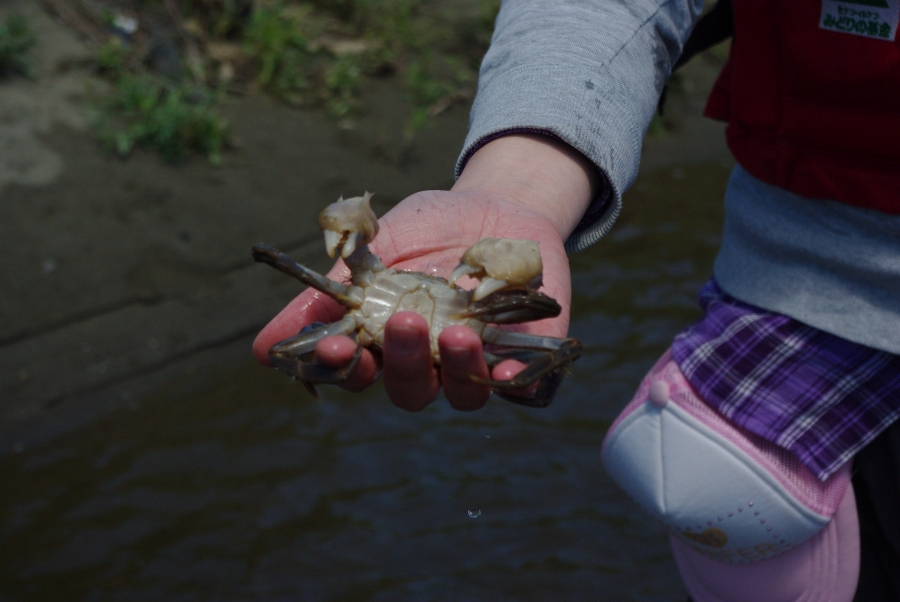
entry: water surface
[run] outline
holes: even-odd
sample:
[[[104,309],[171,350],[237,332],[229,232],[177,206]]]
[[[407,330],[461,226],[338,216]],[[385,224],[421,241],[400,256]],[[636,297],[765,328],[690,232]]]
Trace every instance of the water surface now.
[[[680,329],[699,316],[694,295],[709,276],[721,229],[721,196],[728,170],[720,165],[669,169],[640,177],[619,222],[607,240],[571,258],[575,293],[571,331],[588,349],[551,407],[536,411],[493,399],[480,413],[457,413],[440,401],[417,415],[395,410],[380,390],[356,396],[325,388],[321,402],[315,402],[298,386],[248,360],[202,376],[210,382],[201,393],[184,396],[175,386],[47,443],[0,457],[0,600],[121,600],[498,601],[596,600],[681,602],[685,597],[662,530],[625,498],[602,470],[598,453],[605,432],[642,377]]]

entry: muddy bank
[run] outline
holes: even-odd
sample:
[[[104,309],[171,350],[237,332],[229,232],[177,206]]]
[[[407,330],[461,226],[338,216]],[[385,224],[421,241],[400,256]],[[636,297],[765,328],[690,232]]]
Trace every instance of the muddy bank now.
[[[285,248],[313,266],[324,268],[315,216],[323,204],[343,193],[375,191],[379,214],[414,190],[448,187],[452,182],[452,168],[465,133],[466,109],[452,108],[414,138],[408,135],[408,104],[403,92],[384,80],[369,83],[367,111],[353,130],[343,130],[319,114],[294,110],[264,95],[227,99],[222,107],[239,143],[218,169],[197,158],[180,165],[167,165],[151,153],[138,151],[126,161],[102,152],[89,127],[89,88],[103,85],[87,70],[88,51],[76,37],[31,3],[18,3],[39,34],[35,78],[3,82],[0,97],[0,249],[3,259],[0,307],[1,423],[8,426],[52,408],[60,409],[115,385],[129,388],[129,383],[216,348],[247,339],[297,291],[289,282],[253,266],[247,249],[262,240]]]

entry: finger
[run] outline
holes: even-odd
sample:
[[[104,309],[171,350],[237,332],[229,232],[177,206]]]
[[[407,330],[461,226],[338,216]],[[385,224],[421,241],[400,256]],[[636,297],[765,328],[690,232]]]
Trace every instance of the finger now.
[[[455,409],[463,411],[470,411],[482,408],[491,394],[490,388],[472,381],[469,375],[488,377],[488,369],[483,356],[483,344],[477,333],[465,326],[450,326],[439,335],[439,345],[441,357],[441,382],[450,405]]]
[[[400,312],[390,318],[385,328],[385,339],[383,351],[383,372],[386,392],[395,405],[409,411],[417,411],[423,409],[437,397],[440,387],[430,348],[428,326],[424,319],[414,312]]]
[[[315,351],[315,362],[333,369],[338,370],[348,365],[354,356],[358,347],[357,343],[347,337],[335,336],[325,338],[317,343]],[[364,349],[356,366],[349,379],[340,384],[341,387],[353,392],[360,392],[373,383],[378,378],[378,364],[372,353]]]
[[[525,365],[515,360],[506,360],[496,365],[493,369],[491,375],[494,380],[504,381],[512,379],[524,369]],[[533,397],[537,389],[538,382],[519,390],[504,390],[503,394],[526,398]]]
[[[270,365],[268,354],[272,346],[298,334],[302,328],[313,322],[331,323],[340,319],[346,310],[339,303],[321,292],[311,289],[307,289],[292,301],[261,330],[253,344],[253,353],[257,360],[266,365]]]

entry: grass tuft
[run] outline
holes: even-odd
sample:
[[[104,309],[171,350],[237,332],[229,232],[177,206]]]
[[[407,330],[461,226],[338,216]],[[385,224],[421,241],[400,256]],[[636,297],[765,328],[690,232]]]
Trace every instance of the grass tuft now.
[[[10,13],[0,27],[0,76],[11,74],[17,74],[27,76],[31,76],[31,67],[28,55],[29,51],[36,43],[36,36],[24,17],[17,13]]]
[[[193,152],[202,153],[214,166],[221,163],[223,149],[231,139],[228,124],[214,111],[215,95],[202,88],[164,83],[149,75],[122,75],[116,82],[112,93],[103,103],[97,123],[103,145],[123,157],[129,155],[136,146],[143,145],[157,150],[166,161],[175,162],[182,160]]]
[[[244,49],[255,68],[257,84],[292,103],[324,107],[331,117],[342,119],[354,114],[361,106],[362,81],[367,77],[399,74],[416,109],[411,121],[414,129],[457,100],[469,97],[481,57],[488,44],[499,5],[499,0],[470,0],[467,10],[440,13],[435,6],[422,0],[318,0],[313,3],[300,4],[286,2],[258,3],[243,33]]]
[[[244,94],[262,88],[289,103],[314,108],[352,127],[353,118],[365,110],[363,96],[368,78],[395,77],[404,86],[413,105],[409,133],[426,125],[428,120],[456,102],[471,98],[479,63],[489,43],[500,0],[457,0],[452,6],[427,0],[170,0],[141,0],[141,8],[136,8],[139,23],[168,22],[172,41],[161,46],[143,31],[110,39],[96,51],[97,70],[113,83],[113,96],[102,104],[102,137],[106,145],[126,155],[137,145],[156,147],[168,160],[176,160],[198,150],[217,162],[228,139],[228,128],[215,113],[216,89]],[[155,69],[191,79],[190,85],[145,75]],[[111,11],[103,27],[114,29]],[[163,69],[161,55],[168,58]]]

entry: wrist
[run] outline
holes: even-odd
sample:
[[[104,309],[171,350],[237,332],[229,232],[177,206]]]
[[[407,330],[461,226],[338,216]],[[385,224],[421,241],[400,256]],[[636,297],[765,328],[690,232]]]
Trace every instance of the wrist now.
[[[558,230],[564,241],[574,229],[603,184],[603,178],[598,168],[586,157],[569,145],[551,136],[532,134],[511,134],[488,142],[470,157],[452,190],[458,192],[481,192],[496,196],[540,214]]]

